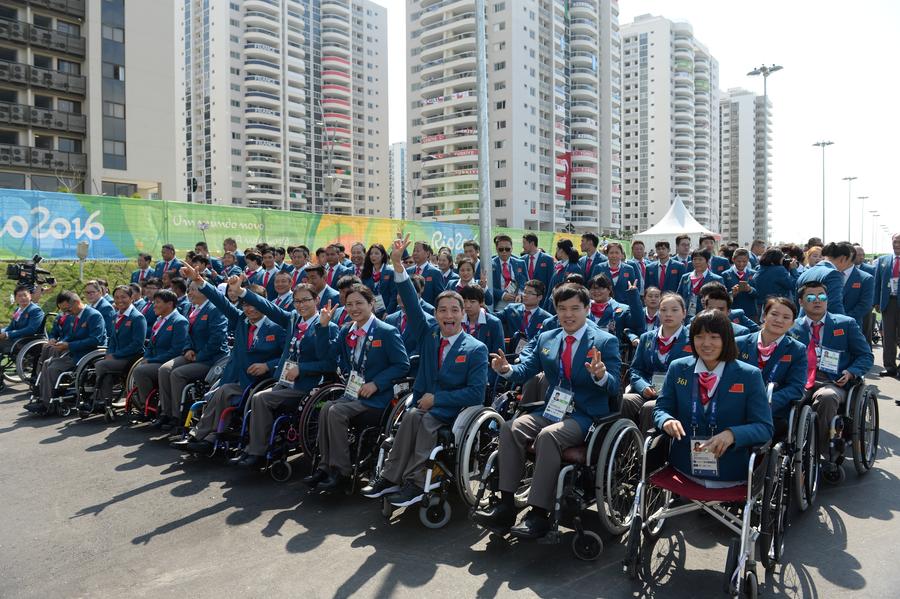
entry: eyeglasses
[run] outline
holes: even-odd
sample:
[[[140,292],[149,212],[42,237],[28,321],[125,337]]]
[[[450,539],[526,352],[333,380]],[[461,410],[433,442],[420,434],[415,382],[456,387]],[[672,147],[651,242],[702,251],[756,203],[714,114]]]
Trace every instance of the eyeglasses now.
[[[294,305],[295,304],[301,305],[305,303],[314,301],[314,298],[310,297],[303,297],[305,298],[296,299],[296,297],[293,301]]]
[[[533,291],[532,291],[527,290],[523,292],[523,295],[535,296],[539,296],[539,294]]]
[[[497,250],[498,252],[502,252],[504,253],[513,251],[511,247],[498,247]]]
[[[826,293],[821,293],[817,294],[805,294],[805,301],[809,303],[816,301],[820,301],[823,302],[827,301],[828,297]]]

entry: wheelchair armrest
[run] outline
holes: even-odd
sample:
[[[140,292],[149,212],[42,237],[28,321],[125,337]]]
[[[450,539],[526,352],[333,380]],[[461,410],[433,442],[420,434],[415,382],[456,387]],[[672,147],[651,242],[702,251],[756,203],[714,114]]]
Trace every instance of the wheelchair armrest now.
[[[644,443],[644,472],[649,475],[661,469],[667,465],[672,438],[664,432],[654,429],[650,429]]]
[[[772,440],[770,440],[765,443],[761,445],[756,445],[751,447],[751,452],[758,458],[765,456],[772,448]]]
[[[518,406],[519,409],[528,409],[545,405],[547,401],[541,400],[543,401],[524,403],[519,403]]]

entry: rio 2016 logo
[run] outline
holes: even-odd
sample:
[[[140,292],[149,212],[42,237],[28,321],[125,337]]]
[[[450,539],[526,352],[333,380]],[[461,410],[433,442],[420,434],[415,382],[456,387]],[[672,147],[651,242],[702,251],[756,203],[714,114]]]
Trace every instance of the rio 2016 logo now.
[[[50,211],[45,207],[34,207],[31,211],[33,226],[25,216],[16,215],[9,218],[0,231],[0,237],[7,235],[12,238],[22,239],[30,235],[35,238],[40,239],[53,238],[61,241],[73,235],[76,240],[85,237],[93,241],[100,240],[105,234],[105,229],[102,223],[94,221],[101,215],[99,210],[91,213],[83,223],[79,217],[69,220],[59,217],[51,219]]]

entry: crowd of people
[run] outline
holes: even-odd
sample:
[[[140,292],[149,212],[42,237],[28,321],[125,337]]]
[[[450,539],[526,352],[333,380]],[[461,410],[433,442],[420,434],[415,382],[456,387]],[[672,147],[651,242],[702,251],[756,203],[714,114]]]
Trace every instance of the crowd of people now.
[[[746,481],[747,449],[780,434],[791,403],[811,395],[819,420],[819,451],[827,451],[829,428],[850,383],[868,373],[873,364],[873,334],[882,338],[884,376],[897,377],[900,259],[900,234],[893,235],[893,252],[868,262],[860,245],[811,239],[806,245],[769,246],[758,240],[748,250],[703,236],[695,248],[687,235],[646,248],[642,241],[604,243],[593,233],[583,234],[578,250],[568,238],[558,241],[551,255],[540,248],[537,235],[526,234],[517,246],[508,235],[495,236],[489,281],[481,277],[482,249],[476,241],[466,241],[460,254],[400,235],[386,244],[332,244],[322,248],[257,246],[240,251],[233,239],[224,240],[222,256],[214,257],[202,241],[181,260],[172,245],[163,246],[160,261],[141,253],[130,280],[109,288],[105,280],[88,281],[81,291],[61,291],[55,300],[59,310],[42,357],[39,387],[27,409],[37,416],[49,414],[56,381],[90,351],[105,345],[107,355],[97,364],[98,394],[111,403],[114,376],[123,376],[138,357],[143,359],[134,372],[138,406],[158,391],[158,415],[149,426],[170,433],[173,448],[203,454],[213,446],[219,416],[253,383],[271,377],[277,384],[250,397],[249,440],[231,461],[237,467],[262,468],[272,422],[279,411],[297,409],[326,376],[338,374],[347,386],[343,396],[320,409],[315,470],[303,481],[321,493],[345,486],[353,468],[346,431],[352,418],[383,413],[393,396],[392,380],[413,376],[413,408],[404,416],[381,472],[362,489],[362,495],[406,507],[422,499],[427,459],[441,427],[452,423],[465,407],[484,404],[487,390],[499,380],[523,383],[534,407],[502,426],[499,435],[500,503],[474,515],[478,524],[527,539],[546,535],[563,451],[583,443],[591,424],[616,407],[645,431],[655,428],[672,436],[671,464],[700,484],[714,487]],[[45,318],[27,286],[19,286],[12,322],[0,332],[0,353],[8,353],[17,338],[35,333]],[[216,364],[225,364],[196,425],[186,432],[180,399],[186,385],[206,377]],[[535,455],[526,517],[518,524],[516,498],[529,450]],[[765,387],[775,384],[770,406]]]

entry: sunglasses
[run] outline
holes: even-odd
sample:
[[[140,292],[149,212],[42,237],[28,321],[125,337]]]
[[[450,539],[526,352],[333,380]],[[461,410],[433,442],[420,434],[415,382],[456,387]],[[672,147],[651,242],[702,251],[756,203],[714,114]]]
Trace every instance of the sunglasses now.
[[[828,297],[826,293],[821,293],[817,294],[805,294],[805,302],[810,303],[815,301],[819,301],[823,302],[827,301]]]
[[[502,253],[511,252],[512,250],[512,248],[508,247],[498,247],[497,250],[499,252],[504,252]]]

